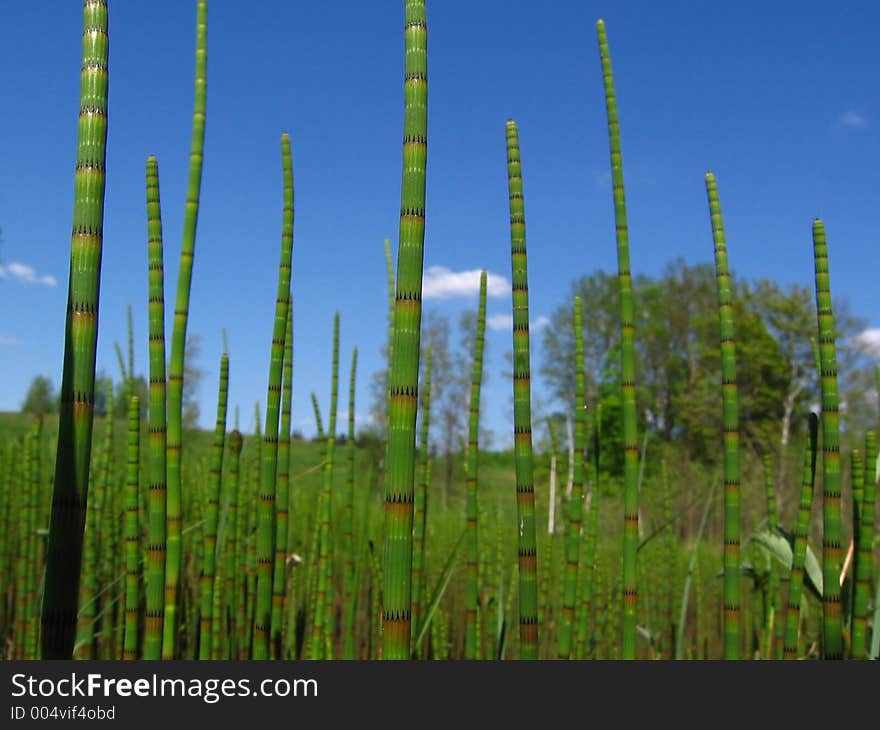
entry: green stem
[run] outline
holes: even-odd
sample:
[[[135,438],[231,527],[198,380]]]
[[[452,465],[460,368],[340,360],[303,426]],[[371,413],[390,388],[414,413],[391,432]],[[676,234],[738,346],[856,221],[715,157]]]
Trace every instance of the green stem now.
[[[194,105],[189,173],[172,334],[171,351],[168,373],[166,532],[165,599],[162,651],[162,659],[175,659],[178,636],[178,611],[180,582],[182,563],[181,528],[182,524],[181,479],[182,409],[185,347],[201,183],[205,128],[207,72],[207,0],[199,0],[197,7]]]
[[[839,578],[842,559],[842,537],[838,391],[834,321],[831,297],[827,247],[824,224],[817,218],[813,223],[816,296],[821,377],[823,473],[823,612],[822,645],[823,657],[827,659],[843,659],[842,610]]]
[[[478,536],[478,485],[480,393],[482,375],[485,328],[487,284],[487,271],[481,271],[477,326],[471,384],[467,474],[466,509],[467,531],[467,572],[465,640],[465,659],[479,659],[479,650],[477,637],[478,581],[479,541]]]
[[[291,153],[289,136],[285,133],[281,138],[283,182],[283,205],[281,251],[271,351],[263,448],[261,457],[262,469],[259,500],[257,543],[257,591],[254,620],[253,659],[265,659],[269,658],[269,635],[271,624],[275,543],[275,521],[277,461],[278,455],[278,437],[284,349],[286,337],[287,316],[290,305],[290,291],[294,214],[294,192]]]
[[[95,369],[104,209],[107,122],[108,54],[107,0],[86,0],[83,4],[82,68],[73,223],[57,450],[42,613],[42,658],[47,659],[68,659],[72,657],[76,632],[79,586],[86,512],[94,410]]]
[[[518,133],[515,121],[509,119],[506,124],[508,181],[512,272],[514,429],[518,538],[520,657],[529,660],[538,658],[538,605],[537,560],[531,419],[531,401],[526,233],[522,174]]]
[[[624,455],[624,501],[622,650],[622,659],[634,659],[636,655],[636,637],[638,593],[637,578],[638,523],[639,515],[638,475],[639,469],[635,380],[634,313],[626,207],[618,113],[613,75],[604,21],[598,20],[597,27],[601,62],[602,66],[608,124],[616,233],[620,303],[621,345],[621,385]]]
[[[416,421],[417,415],[422,282],[424,251],[427,133],[427,30],[425,0],[405,0],[405,93],[403,159],[398,259],[392,354],[389,376],[388,472],[385,490],[385,527],[383,614],[383,659],[410,659],[411,627],[411,601],[412,545]]]
[[[724,465],[724,540],[723,631],[724,639],[723,654],[725,659],[740,659],[741,645],[741,597],[740,593],[741,533],[741,490],[740,485],[738,400],[736,370],[736,348],[733,315],[731,280],[729,271],[725,236],[717,185],[714,175],[710,171],[706,176],[706,186],[709,203],[715,252],[716,276],[719,306],[722,377],[722,402]]]
[[[132,396],[129,401],[128,422],[127,463],[127,475],[125,493],[125,520],[124,527],[126,579],[125,584],[125,620],[123,658],[129,660],[137,659],[138,649],[138,623],[140,595],[139,524],[138,526],[139,501],[138,496],[140,431],[139,408],[139,400],[137,396]]]

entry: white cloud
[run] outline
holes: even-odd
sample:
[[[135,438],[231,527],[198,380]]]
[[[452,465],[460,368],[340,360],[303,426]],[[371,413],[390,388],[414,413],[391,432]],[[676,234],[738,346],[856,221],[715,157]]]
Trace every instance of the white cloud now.
[[[511,330],[513,322],[512,315],[502,314],[497,314],[490,317],[487,317],[486,322],[487,327],[492,330]]]
[[[423,284],[422,295],[424,299],[441,299],[455,297],[477,296],[479,292],[481,270],[477,269],[456,272],[442,266],[431,266],[426,271],[423,277]],[[502,276],[489,273],[487,277],[487,298],[498,298],[510,295],[511,288],[508,280]]]
[[[858,129],[865,129],[868,125],[868,121],[866,117],[854,111],[851,110],[844,113],[837,119],[840,126]]]
[[[854,339],[856,347],[865,355],[870,356],[880,357],[880,328],[869,328],[856,335]]]
[[[512,315],[506,314],[498,314],[487,317],[486,324],[489,329],[499,331],[512,331],[513,321]],[[530,321],[530,331],[535,332],[544,328],[550,324],[549,318],[544,316],[540,316]]]
[[[539,316],[530,323],[530,329],[533,331],[537,331],[542,329],[546,327],[550,324],[550,319],[545,316]]]
[[[23,344],[22,340],[14,337],[0,336],[0,346],[18,346]]]
[[[6,265],[0,264],[0,278],[4,278],[8,276],[26,284],[39,284],[52,287],[57,286],[57,280],[53,277],[49,275],[38,276],[33,268],[19,262],[12,262]]]

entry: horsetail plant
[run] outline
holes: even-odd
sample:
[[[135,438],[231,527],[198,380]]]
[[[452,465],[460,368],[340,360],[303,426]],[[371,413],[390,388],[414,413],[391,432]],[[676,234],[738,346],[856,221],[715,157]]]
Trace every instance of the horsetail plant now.
[[[222,469],[226,427],[229,371],[229,358],[226,352],[221,355],[217,411],[214,440],[209,477],[207,485],[207,499],[204,532],[204,544],[203,568],[200,580],[200,600],[199,659],[211,659],[211,630],[213,619],[213,596],[217,559],[217,536]]]
[[[634,659],[636,655],[636,635],[638,594],[637,577],[638,524],[639,519],[637,418],[635,396],[634,309],[623,170],[616,94],[604,20],[596,22],[603,77],[608,125],[616,232],[621,331],[621,384],[624,454],[624,507],[622,651],[622,659]]]
[[[138,396],[131,396],[128,409],[127,472],[125,492],[125,521],[124,525],[125,555],[125,616],[123,658],[127,660],[137,659],[138,651],[138,621],[140,606],[140,569],[138,512],[139,508],[138,490],[139,484],[139,458],[140,436],[139,401]]]
[[[509,119],[506,124],[507,160],[512,272],[514,428],[518,537],[520,658],[527,660],[538,659],[538,605],[537,560],[531,419],[531,401],[526,233],[522,173],[518,132],[515,121]]]
[[[804,452],[804,457],[802,482],[793,549],[792,565],[790,574],[783,654],[783,659],[792,660],[797,658],[801,600],[814,487],[816,467],[818,429],[818,417],[813,413],[809,414],[809,440]]]
[[[342,630],[344,639],[343,652],[343,659],[356,659],[356,644],[355,629],[357,588],[355,567],[356,563],[354,532],[355,460],[355,388],[358,351],[355,347],[352,354],[349,389],[348,416],[348,430],[346,448],[348,470],[347,475],[342,529],[343,535],[343,543],[342,548],[345,561],[343,580],[343,623]]]
[[[335,451],[335,441],[338,393],[339,312],[334,315],[333,344],[333,356],[331,374],[331,390],[325,458],[323,462],[323,484],[320,495],[317,519],[319,528],[317,569],[318,577],[312,640],[312,659],[330,659],[328,638],[331,628],[329,620],[332,610],[332,602],[328,596],[331,580],[330,576],[331,570],[330,552],[331,546],[332,485]]]
[[[585,478],[584,454],[585,450],[586,412],[584,364],[583,310],[581,296],[575,296],[573,319],[575,346],[575,388],[574,467],[572,485],[572,497],[568,506],[568,518],[566,522],[566,536],[565,540],[566,568],[562,621],[558,649],[558,658],[567,660],[572,653],[574,629],[575,608],[579,573],[579,560],[584,506],[583,489]]]
[[[838,389],[834,321],[831,296],[827,246],[824,225],[820,219],[814,219],[812,228],[814,249],[816,298],[821,380],[823,475],[823,554],[822,558],[823,590],[822,655],[827,659],[843,659],[842,610],[839,577],[841,567],[842,543]]]
[[[741,635],[740,555],[741,541],[739,440],[739,424],[737,391],[735,330],[733,318],[732,293],[723,221],[716,179],[713,173],[706,172],[706,183],[715,252],[715,266],[719,308],[722,378],[722,414],[724,457],[724,526],[723,608],[724,659],[740,659]]]
[[[405,0],[405,91],[403,161],[397,278],[389,379],[388,471],[385,488],[385,528],[382,655],[384,659],[408,659],[410,655],[411,633],[411,591],[415,448],[415,435],[417,414],[422,283],[424,252],[427,133],[427,29],[425,0]]]
[[[867,659],[867,619],[869,599],[872,583],[872,571],[876,486],[877,482],[876,473],[877,445],[875,431],[870,431],[866,434],[865,445],[865,460],[863,489],[856,513],[859,519],[854,572],[855,581],[853,607],[851,659]]]
[[[243,436],[236,427],[229,435],[229,491],[230,495],[228,516],[226,552],[226,572],[228,609],[233,629],[230,633],[230,658],[238,658],[241,643],[239,632],[243,630],[243,617],[239,601],[243,592],[240,580],[236,580],[237,570],[243,563],[244,524],[246,517],[244,511],[239,509],[239,505],[249,503],[240,499],[240,459],[243,446]]]
[[[278,471],[276,493],[276,523],[275,554],[270,641],[270,657],[281,658],[284,611],[284,604],[287,586],[287,563],[289,524],[289,500],[290,434],[292,395],[292,350],[292,300],[288,306],[283,362],[281,421],[281,432],[278,450]]]
[[[479,552],[478,533],[478,478],[480,390],[482,376],[485,329],[487,285],[487,272],[483,270],[480,277],[479,303],[470,395],[470,415],[469,422],[466,502],[467,539],[467,576],[465,642],[465,659],[479,659],[479,650],[477,638],[478,578],[478,556]]]
[[[83,0],[83,21],[81,87],[71,255],[57,449],[42,612],[42,659],[68,659],[72,656],[76,632],[79,585],[87,502],[94,411],[95,365],[103,233],[107,123],[108,55],[107,0]]]
[[[269,636],[271,622],[275,541],[275,509],[278,435],[284,349],[286,337],[287,315],[290,304],[291,267],[294,219],[294,195],[292,161],[289,135],[285,133],[281,138],[283,185],[283,205],[281,251],[273,332],[263,447],[261,458],[262,471],[260,484],[257,553],[258,568],[254,626],[254,644],[253,659],[266,659],[269,655]]]
[[[413,636],[420,629],[424,605],[425,543],[427,520],[427,497],[431,466],[430,462],[429,441],[432,363],[432,351],[429,345],[425,353],[425,367],[423,385],[421,391],[421,423],[419,469],[419,478],[415,493],[414,542],[412,597]],[[416,657],[420,656],[420,645],[415,646]]]
[[[156,157],[149,156],[146,166],[146,192],[148,229],[149,291],[149,415],[148,518],[145,628],[143,659],[159,660],[161,655],[165,600],[164,600],[166,541],[166,398],[163,247],[158,168]]]
[[[172,334],[167,391],[167,443],[165,604],[162,649],[162,659],[171,659],[176,657],[180,575],[182,566],[181,539],[182,518],[181,487],[182,406],[185,348],[202,172],[206,113],[207,62],[207,0],[199,0],[197,4],[194,106],[189,173]]]

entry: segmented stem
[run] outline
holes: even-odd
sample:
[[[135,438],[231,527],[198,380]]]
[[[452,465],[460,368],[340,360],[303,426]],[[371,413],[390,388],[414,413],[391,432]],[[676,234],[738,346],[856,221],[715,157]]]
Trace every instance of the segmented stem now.
[[[81,87],[70,268],[57,450],[42,613],[42,659],[71,659],[76,632],[80,574],[85,524],[94,411],[95,366],[103,234],[107,122],[108,56],[108,27],[106,0],[83,0],[83,21]]]
[[[199,0],[197,7],[194,106],[188,183],[173,324],[167,391],[167,443],[165,603],[162,648],[162,659],[175,659],[177,646],[179,590],[182,562],[181,530],[182,526],[181,477],[182,411],[185,348],[200,193],[205,130],[207,71],[207,0]]]
[[[512,120],[507,120],[506,127],[512,273],[514,433],[518,537],[520,659],[538,659],[538,609],[537,554],[532,443],[528,297],[526,233],[522,173],[517,124]]]
[[[733,317],[731,279],[729,271],[725,236],[717,185],[714,175],[710,171],[706,176],[706,186],[709,204],[715,253],[716,275],[719,308],[722,379],[722,415],[724,458],[724,545],[723,626],[724,641],[723,654],[725,659],[739,659],[741,650],[741,597],[740,593],[741,529],[738,396],[737,390],[735,331]]]
[[[834,325],[826,237],[822,220],[815,219],[812,228],[814,248],[816,297],[821,380],[823,475],[823,611],[822,644],[823,657],[827,659],[843,659],[842,610],[839,578],[842,559],[842,531],[839,433],[839,406]]]
[[[618,113],[613,75],[604,21],[597,21],[597,30],[604,85],[608,124],[615,219],[620,300],[621,344],[621,384],[624,456],[624,522],[622,595],[623,599],[622,634],[622,659],[634,659],[636,655],[636,635],[638,594],[637,577],[638,522],[639,518],[638,471],[639,465],[635,381],[634,310],[622,159]]]
[[[427,30],[425,0],[405,0],[405,95],[402,186],[394,324],[389,381],[388,469],[385,491],[385,528],[382,655],[384,659],[406,659],[410,658],[412,545],[416,421],[417,415],[422,279],[424,255],[426,160],[427,146]]]

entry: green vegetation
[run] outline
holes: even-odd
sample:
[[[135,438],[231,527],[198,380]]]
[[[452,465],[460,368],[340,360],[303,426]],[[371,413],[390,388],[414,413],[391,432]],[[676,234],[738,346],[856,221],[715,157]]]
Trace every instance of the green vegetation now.
[[[449,321],[422,313],[427,139],[427,37],[425,0],[405,0],[403,161],[397,277],[386,240],[389,305],[387,368],[372,379],[377,398],[375,429],[354,429],[358,348],[352,349],[346,433],[337,433],[340,314],[335,313],[327,431],[312,393],[318,436],[310,442],[291,434],[293,375],[292,261],[294,196],[290,138],[282,134],[282,238],[270,345],[264,420],[257,402],[254,434],[226,428],[231,354],[225,344],[220,362],[216,425],[212,434],[193,428],[185,394],[200,374],[192,365],[197,340],[186,336],[204,147],[207,2],[197,1],[196,86],[185,221],[170,355],[166,373],[163,243],[157,160],[146,158],[148,301],[149,325],[148,378],[135,372],[131,307],[128,311],[128,357],[117,343],[120,381],[95,376],[107,124],[107,2],[84,0],[82,87],[64,362],[59,396],[46,376],[35,377],[18,414],[0,414],[0,636],[7,658],[188,659],[395,659],[876,658],[880,648],[880,587],[876,537],[877,407],[880,371],[851,344],[864,324],[832,300],[825,226],[813,221],[815,291],[732,276],[716,178],[705,174],[715,265],[674,262],[658,277],[632,276],[617,103],[605,25],[597,27],[608,128],[618,270],[579,277],[543,332],[541,374],[559,412],[533,402],[523,173],[518,126],[510,119],[505,126],[512,284],[512,449],[493,451],[480,428],[488,274],[481,270],[477,311],[461,317],[463,347],[449,347]],[[822,520],[813,519],[814,493],[822,489]],[[432,465],[442,457],[446,473],[432,482]],[[344,445],[345,469],[335,462]]]

